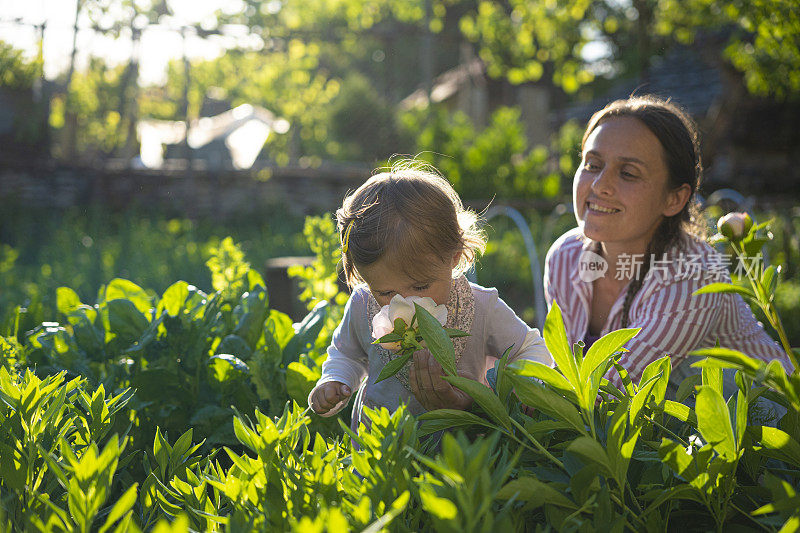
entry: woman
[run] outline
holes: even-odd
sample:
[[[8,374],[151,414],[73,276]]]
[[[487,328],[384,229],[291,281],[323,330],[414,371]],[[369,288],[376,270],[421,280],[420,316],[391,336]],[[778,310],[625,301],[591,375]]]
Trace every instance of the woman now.
[[[692,372],[687,355],[692,350],[716,345],[734,348],[762,360],[780,359],[786,369],[792,367],[785,353],[764,331],[741,296],[734,294],[707,294],[692,296],[693,291],[714,281],[730,281],[725,260],[700,238],[692,214],[693,200],[703,174],[696,128],[687,114],[672,103],[650,96],[641,96],[613,102],[592,116],[582,139],[582,161],[574,176],[573,201],[578,227],[559,237],[547,254],[544,281],[548,306],[557,301],[563,314],[570,343],[582,340],[589,345],[608,332],[627,327],[643,328],[627,345],[621,363],[636,382],[647,365],[668,353],[672,359],[673,370],[670,381],[672,392]],[[608,376],[618,387],[622,382],[615,371]]]

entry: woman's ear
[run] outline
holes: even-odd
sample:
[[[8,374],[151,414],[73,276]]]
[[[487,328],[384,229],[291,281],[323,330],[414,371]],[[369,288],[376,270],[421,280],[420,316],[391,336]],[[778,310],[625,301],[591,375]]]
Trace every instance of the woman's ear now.
[[[692,192],[691,188],[689,184],[684,183],[680,186],[670,191],[667,196],[667,202],[663,214],[664,216],[669,217],[676,215],[681,212],[691,196]]]

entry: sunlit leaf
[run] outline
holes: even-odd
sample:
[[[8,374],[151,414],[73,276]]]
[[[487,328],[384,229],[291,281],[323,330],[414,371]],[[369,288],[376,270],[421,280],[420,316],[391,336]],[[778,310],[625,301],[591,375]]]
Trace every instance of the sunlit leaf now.
[[[719,391],[708,385],[702,385],[697,395],[695,410],[698,421],[698,428],[702,436],[718,453],[729,461],[735,460],[738,456],[738,449],[731,423],[729,411],[723,398]]]

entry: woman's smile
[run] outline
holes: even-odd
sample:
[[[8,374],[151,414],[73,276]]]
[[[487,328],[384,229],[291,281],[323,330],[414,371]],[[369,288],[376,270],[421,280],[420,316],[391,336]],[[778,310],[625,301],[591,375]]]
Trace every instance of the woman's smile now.
[[[619,209],[611,207],[607,207],[597,203],[591,201],[587,201],[586,206],[589,212],[595,213],[600,215],[609,214],[614,214],[620,211]]]

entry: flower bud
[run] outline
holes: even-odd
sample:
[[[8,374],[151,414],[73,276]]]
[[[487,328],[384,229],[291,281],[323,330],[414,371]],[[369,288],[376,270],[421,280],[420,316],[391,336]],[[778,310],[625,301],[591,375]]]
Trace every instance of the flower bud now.
[[[717,225],[719,233],[732,241],[739,241],[747,235],[752,227],[753,223],[751,218],[748,213],[734,212],[721,217],[718,221]]]

